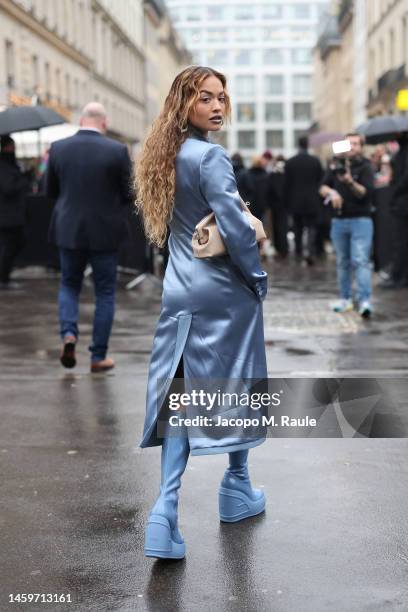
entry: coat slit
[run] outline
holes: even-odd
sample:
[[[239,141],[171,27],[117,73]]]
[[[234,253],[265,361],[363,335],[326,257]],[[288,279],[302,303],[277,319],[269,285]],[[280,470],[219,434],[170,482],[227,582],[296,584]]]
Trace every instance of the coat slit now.
[[[141,445],[142,447],[157,444],[161,444],[157,437],[156,428],[157,421],[173,382],[174,378],[184,378],[184,358],[183,360],[184,351],[191,325],[192,314],[178,316],[177,327],[176,341],[169,373],[165,379],[158,380],[156,384],[161,385],[157,395],[157,400],[156,415],[148,430],[144,436]]]

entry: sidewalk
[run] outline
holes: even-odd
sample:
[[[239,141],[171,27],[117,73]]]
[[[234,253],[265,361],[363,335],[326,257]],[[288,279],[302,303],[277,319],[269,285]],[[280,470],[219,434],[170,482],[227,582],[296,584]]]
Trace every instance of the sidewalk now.
[[[107,375],[90,375],[88,349],[93,308],[91,283],[87,280],[83,296],[79,364],[73,372],[60,368],[56,309],[57,279],[26,281],[23,291],[0,295],[1,372],[0,485],[0,610],[44,610],[45,604],[8,604],[10,593],[71,593],[73,604],[47,604],[51,610],[92,611],[216,612],[319,612],[404,611],[408,609],[406,508],[408,503],[406,439],[271,439],[249,454],[253,484],[264,488],[267,499],[266,514],[234,526],[218,522],[217,491],[226,463],[225,455],[191,457],[182,485],[179,524],[187,544],[187,559],[177,563],[155,562],[143,556],[144,524],[159,487],[160,449],[138,449],[143,422],[146,378],[152,339],[160,305],[160,291],[147,283],[134,293],[120,290],[111,350],[118,367]],[[408,314],[407,291],[374,294],[375,318],[364,323],[356,313],[331,314],[328,303],[336,297],[333,264],[308,269],[284,264],[270,266],[271,288],[264,309],[269,376],[407,376]]]

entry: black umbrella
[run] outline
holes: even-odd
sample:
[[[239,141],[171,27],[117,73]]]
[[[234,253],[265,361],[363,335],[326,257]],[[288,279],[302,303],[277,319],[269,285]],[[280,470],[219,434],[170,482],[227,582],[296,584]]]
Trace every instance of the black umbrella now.
[[[38,105],[36,106],[20,106],[10,107],[5,110],[0,112],[0,135],[9,134],[13,132],[18,132],[32,130],[37,130],[43,127],[65,123],[66,119],[50,108]]]
[[[359,126],[356,131],[365,136],[367,144],[377,144],[395,140],[399,133],[408,132],[408,117],[403,115],[390,115],[388,116],[379,116],[368,120]]]

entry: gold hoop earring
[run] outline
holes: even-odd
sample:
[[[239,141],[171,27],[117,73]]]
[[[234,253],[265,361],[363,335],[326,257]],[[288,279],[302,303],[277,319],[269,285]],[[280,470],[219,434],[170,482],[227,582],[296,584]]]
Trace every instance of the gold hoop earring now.
[[[187,124],[185,127],[180,128],[180,131],[183,133],[187,132],[188,128]]]

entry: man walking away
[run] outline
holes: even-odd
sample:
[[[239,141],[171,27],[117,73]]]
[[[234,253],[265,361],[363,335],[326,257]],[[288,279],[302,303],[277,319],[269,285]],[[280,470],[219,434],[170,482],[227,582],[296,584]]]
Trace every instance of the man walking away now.
[[[24,233],[26,205],[26,196],[28,189],[28,181],[16,163],[15,144],[10,136],[6,135],[1,137],[0,170],[0,289],[10,289],[16,287],[10,280],[10,276],[13,266],[16,257],[23,247],[25,242]]]
[[[125,222],[125,206],[132,202],[131,177],[131,163],[126,146],[106,137],[107,119],[104,107],[96,102],[90,102],[83,110],[80,122],[80,129],[74,136],[55,142],[50,148],[46,181],[47,195],[57,200],[50,226],[50,239],[60,248],[61,282],[59,297],[60,332],[63,343],[60,361],[64,367],[70,368],[76,365],[75,348],[78,337],[79,298],[85,268],[89,261],[92,268],[96,300],[93,327],[92,343],[89,349],[91,353],[91,372],[105,371],[114,367],[114,361],[106,356],[114,316],[117,260],[119,246],[124,234]]]
[[[308,136],[301,136],[298,141],[299,149],[298,154],[288,160],[285,167],[284,194],[284,199],[286,206],[293,217],[296,256],[300,260],[303,255],[303,235],[305,228],[307,232],[307,251],[305,259],[308,265],[313,265],[316,252],[316,231],[321,203],[319,192],[319,188],[323,174],[323,170],[319,159],[308,153]]]
[[[370,258],[373,236],[373,222],[371,216],[372,206],[371,201],[374,188],[374,175],[370,161],[363,156],[363,138],[360,134],[350,133],[345,137],[349,142],[351,148],[344,158],[338,158],[333,167],[328,170],[323,178],[320,190],[321,196],[331,203],[334,215],[331,228],[331,237],[336,254],[338,285],[341,299],[332,307],[337,312],[345,312],[353,309],[352,292],[352,275],[354,271],[357,285],[357,297],[360,315],[364,318],[370,317],[372,311],[371,300],[371,277]]]

